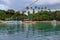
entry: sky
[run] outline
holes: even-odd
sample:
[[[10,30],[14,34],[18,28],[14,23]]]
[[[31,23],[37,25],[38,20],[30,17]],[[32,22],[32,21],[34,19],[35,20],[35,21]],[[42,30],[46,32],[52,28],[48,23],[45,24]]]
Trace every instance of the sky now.
[[[11,9],[17,10],[21,10],[33,2],[37,0],[0,0],[0,9],[4,10]],[[39,0],[34,4],[31,6],[36,6],[45,7],[45,6],[50,9],[55,10],[60,10],[60,0]]]

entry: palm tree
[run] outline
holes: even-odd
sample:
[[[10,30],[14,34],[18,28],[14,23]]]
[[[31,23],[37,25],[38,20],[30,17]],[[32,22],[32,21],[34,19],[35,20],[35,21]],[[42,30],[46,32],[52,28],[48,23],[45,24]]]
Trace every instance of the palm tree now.
[[[34,11],[32,13],[34,14],[35,13],[35,9],[33,7],[29,7]]]
[[[35,7],[35,11],[37,11],[38,7],[36,5]]]
[[[35,6],[35,10],[36,9],[39,7]]]
[[[38,13],[40,11],[40,7],[38,7]]]
[[[33,15],[35,13],[35,9],[33,9]]]
[[[45,9],[46,12],[47,9],[46,5],[44,9]]]
[[[43,7],[41,7],[41,12],[43,12]]]
[[[28,11],[28,16],[30,13],[30,11]]]
[[[26,9],[28,12],[27,12],[29,16],[30,12],[30,11],[27,10],[31,9],[27,6]]]

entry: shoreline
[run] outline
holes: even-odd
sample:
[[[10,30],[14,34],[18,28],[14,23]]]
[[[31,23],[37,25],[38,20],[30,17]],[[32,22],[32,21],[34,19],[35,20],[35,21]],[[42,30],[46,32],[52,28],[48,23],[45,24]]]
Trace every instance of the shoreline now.
[[[42,22],[47,22],[55,24],[53,23],[57,24],[56,23],[60,24],[60,21],[56,21],[52,20],[50,21],[21,21],[23,25],[24,24],[34,24]],[[6,23],[7,21],[4,21],[0,20],[0,23]],[[9,22],[10,21],[8,21],[8,22]]]
[[[29,23],[34,24],[43,22],[47,23],[51,23],[54,24],[54,22],[56,25],[56,21],[55,23],[53,20],[51,21],[24,21],[21,23],[26,24],[24,23],[29,24],[31,24]]]

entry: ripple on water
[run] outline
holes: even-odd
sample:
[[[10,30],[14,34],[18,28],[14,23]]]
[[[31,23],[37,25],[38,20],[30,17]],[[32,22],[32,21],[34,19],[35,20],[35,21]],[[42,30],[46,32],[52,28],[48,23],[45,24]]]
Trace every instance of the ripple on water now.
[[[0,40],[60,40],[60,30],[57,29],[60,29],[60,26],[58,26],[55,28],[53,28],[50,24],[44,23],[40,24],[42,23],[38,24],[17,24],[19,25],[15,24],[5,24],[4,27],[0,27]],[[0,24],[0,26],[1,26],[1,25]],[[5,28],[5,26],[6,26],[6,27]],[[46,31],[46,29],[47,29],[47,30]]]

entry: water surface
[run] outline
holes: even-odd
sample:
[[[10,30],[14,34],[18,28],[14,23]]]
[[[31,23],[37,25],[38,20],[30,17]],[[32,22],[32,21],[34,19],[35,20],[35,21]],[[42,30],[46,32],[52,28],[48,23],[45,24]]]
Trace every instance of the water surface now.
[[[51,23],[44,23],[30,24],[22,24],[18,21],[15,23],[13,23],[9,22],[1,24],[0,22],[0,40],[60,40],[60,25],[57,24],[55,28]]]

